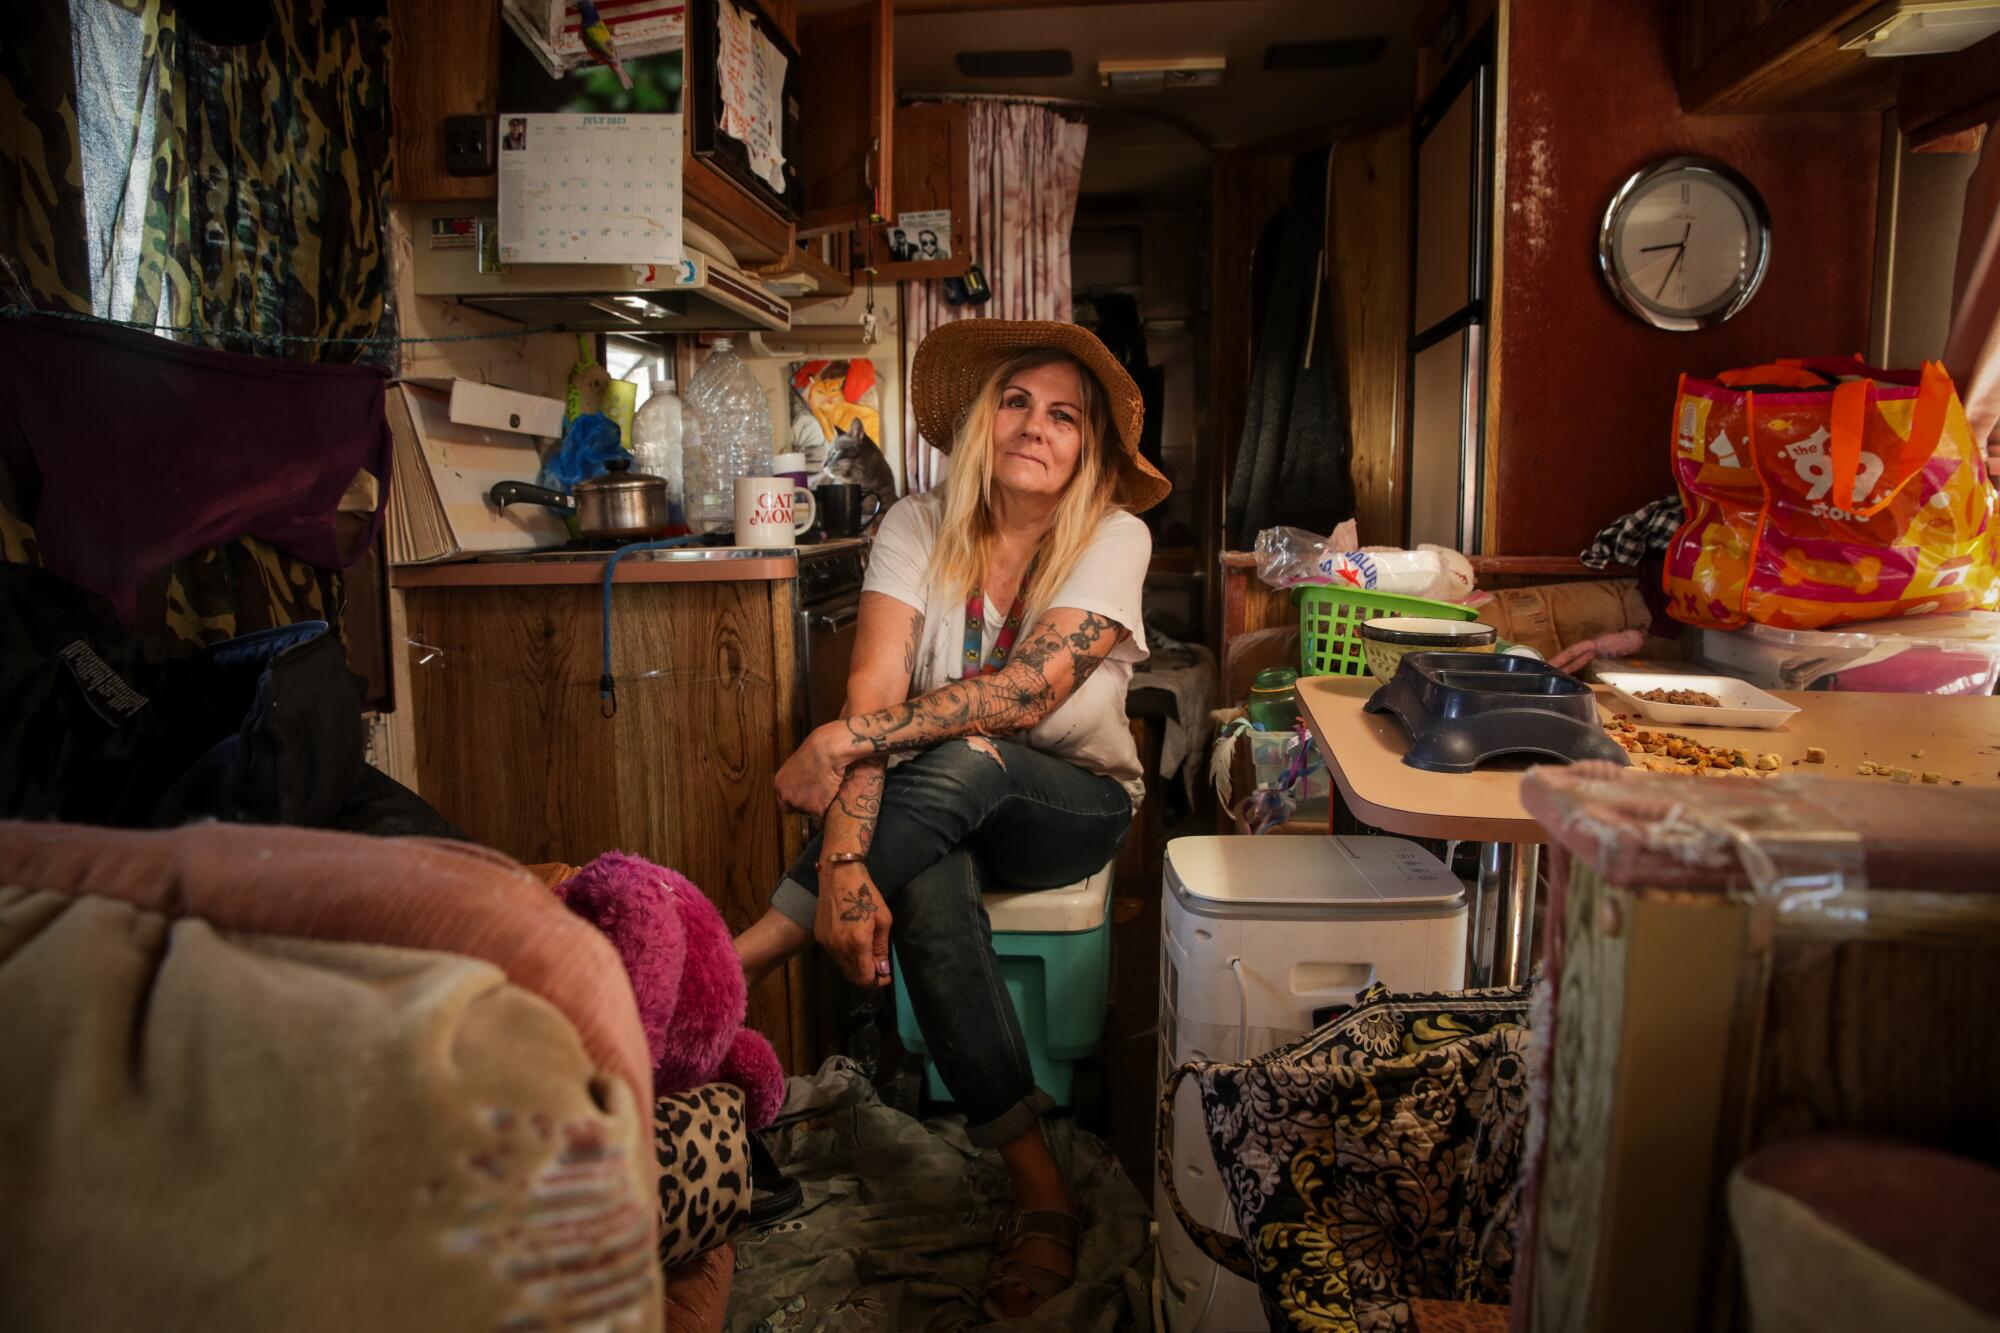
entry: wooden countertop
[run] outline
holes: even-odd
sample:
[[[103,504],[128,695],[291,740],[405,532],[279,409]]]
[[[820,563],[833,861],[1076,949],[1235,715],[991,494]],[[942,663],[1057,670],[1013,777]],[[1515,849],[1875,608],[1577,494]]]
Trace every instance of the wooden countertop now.
[[[1543,831],[1520,803],[1521,768],[1495,767],[1458,775],[1411,768],[1401,762],[1409,740],[1392,715],[1364,713],[1362,707],[1379,683],[1371,677],[1320,676],[1298,681],[1300,704],[1339,790],[1358,820],[1388,832],[1423,837],[1523,843],[1544,841]],[[1785,762],[1783,771],[1852,778],[1862,760],[1939,773],[1947,783],[1956,778],[1969,786],[2000,787],[2000,698],[1833,692],[1779,692],[1777,696],[1801,708],[1785,727],[1769,730],[1705,727],[1665,728],[1712,746],[1740,748],[1754,755],[1774,752]],[[1826,750],[1826,764],[1802,764],[1808,745]],[[1607,719],[1617,711],[1609,693],[1599,693],[1599,711]]]

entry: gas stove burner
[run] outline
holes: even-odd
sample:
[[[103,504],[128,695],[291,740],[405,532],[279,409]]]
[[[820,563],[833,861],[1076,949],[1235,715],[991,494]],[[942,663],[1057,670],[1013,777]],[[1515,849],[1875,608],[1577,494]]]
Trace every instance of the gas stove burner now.
[[[634,538],[589,537],[577,537],[570,540],[558,549],[566,552],[581,553],[610,553],[648,539]]]

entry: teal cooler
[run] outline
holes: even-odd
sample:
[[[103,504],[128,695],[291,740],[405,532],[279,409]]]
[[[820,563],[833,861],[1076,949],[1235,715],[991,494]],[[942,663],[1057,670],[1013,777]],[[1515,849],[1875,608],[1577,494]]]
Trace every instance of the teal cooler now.
[[[1112,865],[1108,865],[1085,881],[1067,887],[1031,892],[985,894],[984,898],[1000,970],[1026,1040],[1036,1084],[1063,1107],[1072,1104],[1074,1064],[1097,1050],[1107,1014],[1110,968]],[[926,1057],[928,1051],[909,1001],[898,956],[895,961],[897,1028],[904,1048]],[[933,1101],[951,1101],[933,1063],[926,1059],[926,1087]]]

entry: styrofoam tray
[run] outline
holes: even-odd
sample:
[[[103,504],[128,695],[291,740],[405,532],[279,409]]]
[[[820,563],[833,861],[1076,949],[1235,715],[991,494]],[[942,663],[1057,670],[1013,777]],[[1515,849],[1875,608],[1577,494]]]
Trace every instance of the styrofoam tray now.
[[[1781,726],[1800,709],[1746,682],[1726,676],[1645,672],[1598,672],[1597,677],[1626,706],[1652,722],[1679,726],[1708,726],[1767,729]],[[1721,701],[1720,707],[1666,704],[1637,697],[1640,692],[1659,689],[1704,691]]]

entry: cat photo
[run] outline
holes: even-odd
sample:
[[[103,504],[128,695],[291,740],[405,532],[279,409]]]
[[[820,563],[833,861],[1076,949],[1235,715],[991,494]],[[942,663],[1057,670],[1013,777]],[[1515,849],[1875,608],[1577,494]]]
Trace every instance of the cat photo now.
[[[806,455],[808,469],[816,473],[813,485],[823,481],[851,482],[878,496],[884,511],[897,499],[893,472],[879,445],[882,433],[876,370],[871,359],[855,358],[847,360],[815,360],[793,363],[790,368],[791,448]]]
[[[896,501],[896,483],[891,467],[881,450],[856,424],[837,435],[829,447],[819,479],[856,484],[877,497],[883,513]]]

